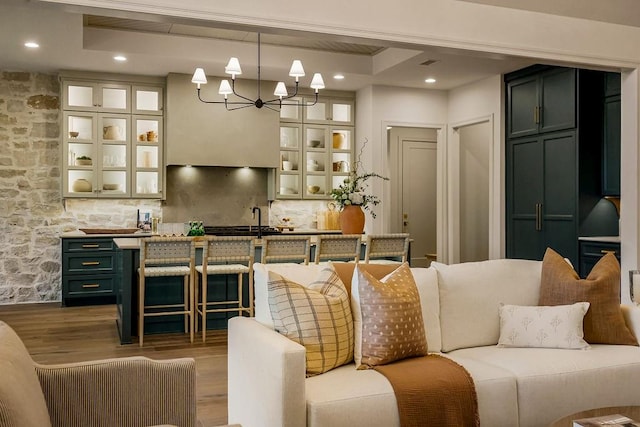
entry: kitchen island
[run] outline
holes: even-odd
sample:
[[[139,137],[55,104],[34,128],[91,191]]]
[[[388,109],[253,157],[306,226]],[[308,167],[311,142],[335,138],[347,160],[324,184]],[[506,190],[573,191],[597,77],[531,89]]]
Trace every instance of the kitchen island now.
[[[116,250],[115,264],[116,282],[116,301],[118,312],[117,324],[121,343],[128,344],[133,342],[132,337],[137,335],[137,308],[138,304],[137,289],[138,280],[137,271],[139,264],[139,237],[121,237],[113,239]],[[147,287],[147,296],[150,304],[170,304],[182,301],[181,278],[157,278],[153,286]],[[237,299],[237,276],[233,275],[210,277],[208,295],[211,301],[228,301]],[[175,316],[152,317],[145,319],[145,332],[153,333],[181,332],[184,326],[182,315]],[[227,329],[227,319],[237,314],[229,311],[229,313],[209,313],[207,323],[209,329]],[[256,250],[255,257],[256,261],[261,259],[262,239],[255,239]],[[315,235],[311,235],[311,260],[315,253]],[[247,299],[249,282],[245,275],[243,294]],[[196,263],[202,262],[202,249],[197,247],[196,256]],[[362,243],[361,258],[364,258],[365,243]],[[243,304],[248,305],[248,300]],[[196,244],[201,246],[202,242]]]

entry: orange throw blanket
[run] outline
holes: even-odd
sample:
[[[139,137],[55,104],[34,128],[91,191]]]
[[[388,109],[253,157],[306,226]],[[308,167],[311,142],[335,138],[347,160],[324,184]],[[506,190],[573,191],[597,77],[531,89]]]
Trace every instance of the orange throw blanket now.
[[[436,426],[441,427],[476,427],[480,425],[478,412],[477,397],[473,381],[469,373],[460,365],[450,359],[435,354],[431,354],[426,356],[406,359],[386,365],[375,366],[374,369],[383,374],[389,380],[395,392],[400,419],[400,427]]]

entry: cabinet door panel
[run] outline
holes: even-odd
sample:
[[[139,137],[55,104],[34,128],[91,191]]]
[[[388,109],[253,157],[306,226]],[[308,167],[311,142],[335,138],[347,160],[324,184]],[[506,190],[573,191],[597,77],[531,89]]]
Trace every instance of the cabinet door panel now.
[[[515,80],[508,85],[508,100],[507,104],[509,109],[508,113],[509,121],[508,125],[509,127],[508,132],[510,137],[516,137],[534,134],[538,132],[538,125],[536,121],[535,110],[538,105],[538,80],[536,76]]]
[[[525,140],[509,141],[507,153],[508,158],[507,167],[507,256],[511,258],[534,259],[539,259],[542,245],[542,234],[537,228],[538,222],[536,214],[537,210],[536,206],[543,201],[543,144],[536,138]]]
[[[541,260],[544,253],[543,233],[536,230],[536,226],[535,215],[531,218],[516,218],[511,221],[511,231],[508,238],[508,251],[507,256],[510,258]]]
[[[578,266],[578,242],[576,232],[576,226],[575,221],[569,219],[555,218],[555,221],[544,221],[543,228],[545,239],[544,244],[545,248],[550,247],[564,257],[569,259],[576,269]]]
[[[621,135],[621,105],[620,96],[615,96],[606,99],[604,107],[604,128],[603,171],[602,194],[610,196],[620,196],[620,189]]]
[[[576,211],[577,179],[577,160],[575,134],[571,132],[544,139],[544,184],[545,190],[544,211],[545,217],[556,215],[569,216],[575,219]]]
[[[562,69],[556,70],[543,74],[542,79],[542,109],[540,129],[541,132],[548,132],[571,128],[575,127],[576,108],[575,106],[576,92],[575,69]]]
[[[512,209],[511,211],[514,216],[519,215],[535,215],[535,204],[542,203],[543,193],[543,168],[542,145],[537,138],[525,141],[520,141],[516,143],[512,143],[509,173],[512,185],[510,193],[512,204]]]

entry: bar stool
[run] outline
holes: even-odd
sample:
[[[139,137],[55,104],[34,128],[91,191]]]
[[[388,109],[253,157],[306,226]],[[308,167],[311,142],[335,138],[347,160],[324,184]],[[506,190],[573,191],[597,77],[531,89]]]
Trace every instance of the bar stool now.
[[[254,316],[253,275],[253,266],[255,255],[255,245],[253,237],[225,236],[207,236],[204,241],[202,264],[195,267],[196,273],[196,298],[195,311],[201,316],[202,328],[202,341],[206,342],[207,320],[207,313],[214,313],[238,311],[238,315],[242,316],[243,312],[247,312],[250,316]],[[229,274],[237,274],[238,286],[238,300],[208,302],[208,275],[227,275]],[[248,274],[249,292],[249,308],[243,305],[243,274]],[[209,309],[210,306],[228,305],[237,303],[237,308],[215,308]]]
[[[318,235],[315,250],[315,263],[319,264],[322,259],[329,260],[343,260],[347,259],[356,263],[359,261],[361,248],[361,235],[357,234],[352,235],[330,234]]]
[[[261,263],[264,264],[271,262],[294,261],[302,261],[306,266],[309,262],[310,258],[310,236],[264,236],[262,242],[262,248]]]
[[[408,257],[409,247],[409,233],[396,233],[394,234],[390,234],[368,235],[365,254],[365,263],[369,263],[374,258],[401,257],[402,262],[406,262]],[[397,263],[396,261],[386,260],[377,260],[373,263]]]
[[[138,327],[139,345],[143,347],[144,333],[144,321],[145,317],[184,315],[185,325],[185,333],[190,332],[190,342],[193,343],[194,335],[194,278],[195,256],[195,240],[190,237],[152,237],[140,239],[140,266],[138,270],[139,285],[138,290]],[[147,278],[168,277],[179,277],[183,276],[183,303],[175,304],[145,305],[145,298],[146,288],[152,284],[147,284]]]

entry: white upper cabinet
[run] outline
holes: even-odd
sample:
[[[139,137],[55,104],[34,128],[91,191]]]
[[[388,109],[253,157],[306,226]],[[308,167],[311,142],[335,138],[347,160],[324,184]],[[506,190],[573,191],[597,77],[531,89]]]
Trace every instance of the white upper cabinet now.
[[[64,100],[63,109],[68,110],[95,111],[107,112],[126,113],[131,112],[131,86],[122,84],[73,81],[64,81],[63,86]]]
[[[345,125],[354,126],[354,101],[349,99],[329,98],[325,98],[321,97],[315,105],[304,107],[304,123],[326,124]],[[305,103],[309,104],[313,103],[314,98],[305,98]]]

